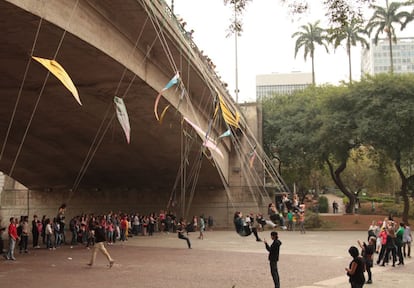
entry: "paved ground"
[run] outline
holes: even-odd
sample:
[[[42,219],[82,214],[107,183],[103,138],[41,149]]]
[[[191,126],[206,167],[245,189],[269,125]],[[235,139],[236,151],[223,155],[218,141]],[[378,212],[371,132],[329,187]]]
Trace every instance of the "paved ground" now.
[[[193,249],[187,249],[185,241],[178,239],[175,234],[157,234],[152,237],[133,237],[123,244],[118,243],[107,248],[116,262],[110,270],[105,258],[99,253],[95,266],[89,267],[85,264],[89,261],[90,251],[81,246],[71,247],[66,245],[53,251],[43,249],[31,250],[29,254],[16,254],[17,261],[7,261],[0,258],[0,287],[17,287],[40,288],[56,286],[60,288],[89,287],[137,287],[150,288],[157,287],[204,288],[220,288],[243,287],[254,288],[273,287],[268,265],[267,256],[263,243],[255,241],[253,237],[240,237],[234,232],[222,231],[206,232],[204,241],[197,239],[198,234],[190,233]],[[279,270],[282,288],[295,287],[349,287],[344,269],[351,260],[347,252],[349,246],[355,245],[357,239],[366,240],[366,232],[309,232],[305,233],[281,231],[279,233],[282,243]],[[414,265],[412,259],[406,259],[406,265],[395,267],[374,267],[374,284],[367,287],[411,287],[414,282]],[[269,238],[269,231],[261,233],[262,238]]]

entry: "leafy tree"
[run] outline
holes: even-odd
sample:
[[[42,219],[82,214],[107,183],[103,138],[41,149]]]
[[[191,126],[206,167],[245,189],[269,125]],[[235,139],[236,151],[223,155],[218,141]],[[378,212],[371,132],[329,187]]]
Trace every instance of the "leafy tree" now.
[[[312,87],[290,96],[271,97],[263,100],[264,126],[263,130],[265,147],[271,145],[278,148],[281,161],[286,165],[283,174],[284,180],[294,182],[296,178],[303,182],[305,178],[310,176],[313,169],[320,169],[326,164],[328,168],[330,176],[337,186],[349,199],[348,213],[352,212],[355,201],[355,195],[342,180],[341,176],[346,169],[350,151],[359,145],[355,138],[355,129],[356,125],[352,116],[354,105],[346,95],[347,87],[343,86],[339,87],[328,86],[322,87]],[[289,175],[285,174],[286,169]]]
[[[393,58],[392,43],[397,43],[397,37],[394,25],[399,25],[401,30],[403,30],[409,22],[413,20],[413,16],[409,12],[405,11],[400,11],[402,7],[407,5],[407,3],[395,2],[388,4],[388,0],[386,2],[386,7],[382,7],[377,5],[372,5],[373,10],[374,8],[374,13],[367,23],[366,29],[369,35],[375,30],[374,40],[374,44],[378,45],[379,35],[385,32],[388,40],[389,45],[390,59],[390,73],[393,73],[394,70],[393,65]]]
[[[348,185],[344,182],[342,176],[347,167],[348,160],[352,150],[360,146],[360,143],[357,138],[355,129],[356,127],[355,119],[352,115],[355,108],[354,100],[348,94],[348,87],[344,86],[339,87],[333,87],[329,90],[325,92],[326,94],[321,111],[324,111],[320,116],[322,124],[318,131],[319,143],[317,153],[319,153],[321,158],[319,158],[327,164],[332,179],[336,185],[349,200],[349,204],[347,207],[347,213],[352,213],[355,202],[355,194],[350,190]]]
[[[305,61],[306,61],[308,54],[311,58],[312,68],[312,82],[315,86],[315,79],[314,60],[316,44],[321,45],[325,47],[327,54],[329,51],[327,45],[329,41],[328,37],[325,30],[319,26],[320,22],[321,21],[317,21],[313,24],[309,23],[300,27],[302,31],[295,32],[292,36],[292,39],[296,37],[295,50],[295,59],[299,50],[302,46],[304,50],[304,57]]]
[[[356,106],[355,115],[361,140],[375,149],[384,153],[394,162],[394,166],[401,180],[401,189],[400,193],[404,202],[403,217],[404,222],[408,221],[409,205],[409,183],[414,177],[411,170],[411,161],[414,156],[414,84],[414,75],[410,74],[380,74],[375,76],[367,76],[361,80],[358,84],[351,87],[351,93],[353,98],[358,100]]]
[[[348,22],[343,25],[337,28],[329,29],[329,42],[333,43],[335,50],[339,46],[345,41],[345,44],[348,57],[349,69],[349,83],[352,83],[352,72],[351,51],[351,47],[356,46],[359,42],[362,47],[369,48],[369,44],[364,36],[367,36],[367,31],[362,27],[362,23],[359,19],[355,18]]]
[[[279,159],[281,173],[283,170],[283,178],[288,183],[296,183],[301,195],[303,190],[308,190],[303,187],[310,187],[309,179],[307,176],[311,174],[313,167],[317,167],[316,161],[312,158],[312,154],[307,152],[309,143],[305,131],[313,130],[310,120],[311,115],[318,115],[318,106],[312,106],[313,95],[307,95],[304,93],[297,92],[293,95],[276,95],[272,97],[267,97],[263,99],[263,115],[264,131],[263,135],[264,139],[264,148],[268,154]]]

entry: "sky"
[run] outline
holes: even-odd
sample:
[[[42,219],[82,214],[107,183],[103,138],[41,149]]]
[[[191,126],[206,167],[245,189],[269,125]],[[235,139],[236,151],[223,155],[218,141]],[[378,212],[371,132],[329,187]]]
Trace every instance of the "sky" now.
[[[296,58],[294,57],[295,39],[292,34],[301,30],[300,26],[320,20],[320,27],[328,27],[328,20],[319,1],[310,1],[310,10],[299,19],[292,16],[287,7],[282,5],[280,0],[253,0],[248,5],[242,17],[243,27],[242,35],[237,39],[238,86],[239,90],[238,101],[242,103],[256,101],[255,85],[256,81],[256,75],[263,74],[299,72],[311,72],[311,60],[308,54],[307,62],[304,59],[304,50],[300,49]],[[185,20],[187,31],[194,29],[193,40],[201,51],[211,59],[216,66],[216,71],[223,81],[227,83],[231,94],[235,99],[236,73],[236,48],[234,36],[226,37],[233,14],[231,5],[225,6],[222,0],[174,0],[174,13]],[[348,57],[344,47],[338,47],[335,52],[331,45],[329,55],[322,46],[317,46],[315,53],[315,76],[317,85],[326,83],[337,84],[343,80],[348,81]],[[352,47],[352,79],[357,81],[360,77],[361,47]],[[377,0],[378,5],[384,5],[385,1]],[[172,0],[166,0],[169,5]]]

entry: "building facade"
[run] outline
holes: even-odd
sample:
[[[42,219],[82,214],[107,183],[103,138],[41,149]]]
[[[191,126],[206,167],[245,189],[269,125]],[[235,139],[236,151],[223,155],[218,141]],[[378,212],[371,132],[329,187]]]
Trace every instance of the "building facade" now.
[[[277,73],[258,75],[256,77],[256,99],[259,100],[264,97],[269,96],[275,94],[290,94],[296,90],[302,90],[312,84],[312,73],[292,72],[290,73]]]
[[[362,52],[361,63],[362,73],[372,75],[380,73],[386,73],[390,71],[390,48],[388,39],[384,38],[385,39],[379,39],[377,45],[374,44],[374,40],[372,38],[370,45],[370,49],[363,49]],[[396,43],[392,43],[393,67],[393,73],[414,73],[414,37],[405,37],[403,38],[398,38]]]

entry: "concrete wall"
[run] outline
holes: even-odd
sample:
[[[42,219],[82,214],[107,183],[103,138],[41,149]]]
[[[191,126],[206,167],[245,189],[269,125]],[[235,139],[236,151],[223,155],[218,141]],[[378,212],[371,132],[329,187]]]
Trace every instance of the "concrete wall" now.
[[[4,189],[1,194],[0,201],[0,218],[2,219],[1,226],[7,226],[10,216],[19,217],[22,215],[29,215],[30,220],[35,213],[39,216],[56,217],[59,206],[63,203],[67,203],[66,217],[69,218],[84,213],[104,214],[110,211],[131,213],[136,212],[143,214],[154,212],[158,213],[162,209],[166,209],[170,195],[170,192],[140,191],[79,191],[74,195],[69,192],[59,191],[34,191],[26,189]],[[216,228],[232,228],[232,223],[233,215],[235,210],[250,212],[258,212],[257,204],[252,200],[248,191],[242,187],[237,187],[231,190],[231,201],[226,192],[227,191],[207,188],[196,189],[194,197],[187,218],[191,218],[193,215],[200,216],[198,215],[213,216]],[[170,210],[174,212],[177,216],[182,216],[181,211],[172,207]]]

